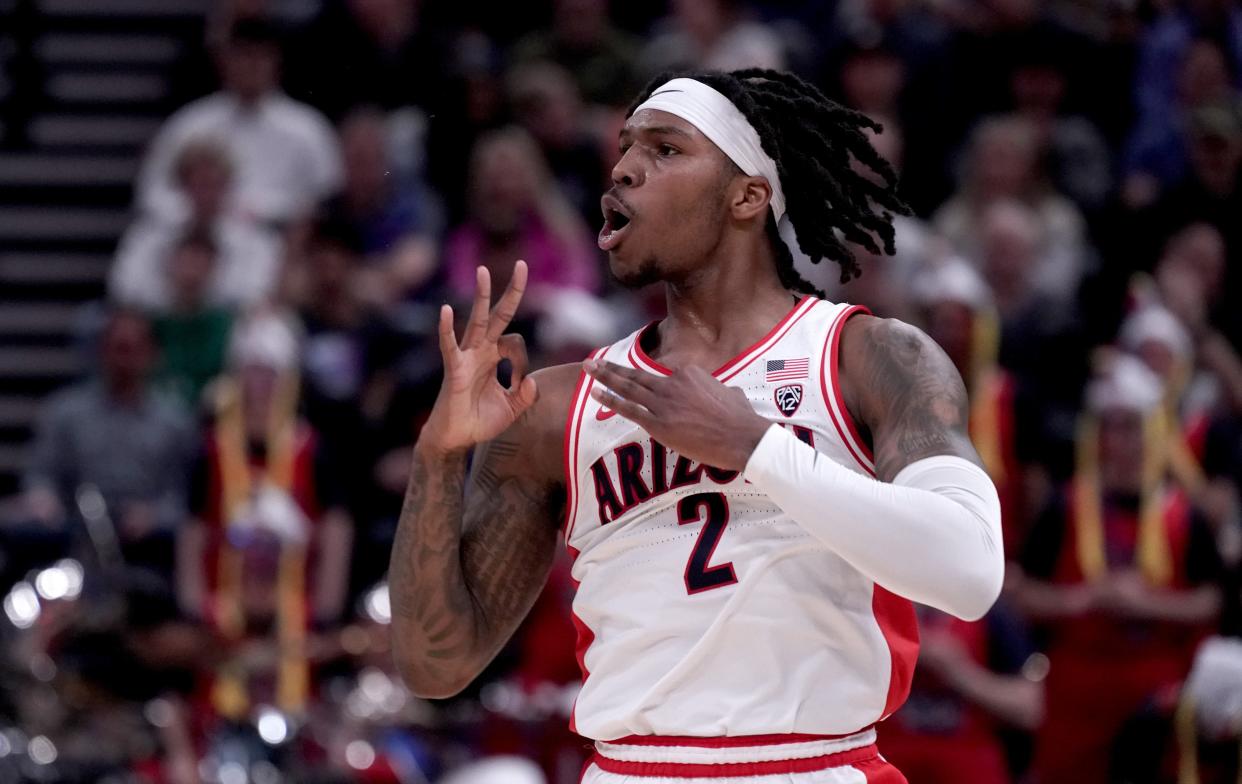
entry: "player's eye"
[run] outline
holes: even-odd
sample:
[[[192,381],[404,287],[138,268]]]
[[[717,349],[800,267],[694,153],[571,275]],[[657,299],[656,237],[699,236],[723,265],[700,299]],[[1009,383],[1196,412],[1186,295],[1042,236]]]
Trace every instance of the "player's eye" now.
[[[679,152],[676,148],[668,144],[660,144],[657,149],[657,153],[662,156],[668,156],[676,154]]]

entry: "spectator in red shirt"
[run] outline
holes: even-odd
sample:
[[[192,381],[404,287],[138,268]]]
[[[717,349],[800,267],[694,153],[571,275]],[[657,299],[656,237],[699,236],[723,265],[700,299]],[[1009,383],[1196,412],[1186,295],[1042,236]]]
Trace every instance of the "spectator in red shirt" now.
[[[1123,725],[1162,689],[1173,687],[1186,675],[1195,647],[1219,612],[1219,591],[1213,583],[1219,569],[1213,537],[1192,513],[1186,497],[1168,478],[1166,434],[1163,430],[1163,390],[1157,377],[1133,357],[1116,356],[1103,374],[1089,385],[1079,440],[1078,466],[1072,483],[1034,524],[1023,559],[1024,575],[1017,580],[1017,598],[1033,617],[1045,623],[1050,636],[1046,719],[1038,734],[1035,767],[1042,784],[1098,784],[1110,780],[1110,751]]]
[[[298,342],[292,327],[273,314],[261,314],[236,327],[231,350],[232,377],[217,390],[217,416],[194,477],[191,507],[195,518],[183,529],[178,549],[178,597],[184,611],[212,627],[220,638],[225,660],[211,677],[210,702],[215,714],[234,719],[246,715],[256,704],[267,703],[295,714],[305,709],[311,685],[304,644],[311,625],[335,623],[343,610],[351,549],[351,524],[340,499],[333,495],[336,474],[328,468],[315,431],[296,414]]]

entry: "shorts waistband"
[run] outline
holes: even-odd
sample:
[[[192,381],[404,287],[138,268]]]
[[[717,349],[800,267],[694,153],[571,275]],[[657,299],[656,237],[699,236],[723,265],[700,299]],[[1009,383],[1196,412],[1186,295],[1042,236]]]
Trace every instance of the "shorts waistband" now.
[[[769,775],[808,772],[848,765],[878,756],[875,731],[871,728],[848,736],[832,738],[802,735],[780,735],[709,738],[671,738],[656,736],[633,737],[611,742],[597,741],[593,763],[606,772],[636,776],[698,778]]]

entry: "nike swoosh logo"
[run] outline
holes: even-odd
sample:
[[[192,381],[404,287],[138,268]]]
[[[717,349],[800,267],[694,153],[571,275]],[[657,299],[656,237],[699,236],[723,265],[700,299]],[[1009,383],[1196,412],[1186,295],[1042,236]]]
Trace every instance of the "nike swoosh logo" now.
[[[595,412],[595,418],[599,421],[603,421],[611,418],[617,414],[615,410],[600,408]]]

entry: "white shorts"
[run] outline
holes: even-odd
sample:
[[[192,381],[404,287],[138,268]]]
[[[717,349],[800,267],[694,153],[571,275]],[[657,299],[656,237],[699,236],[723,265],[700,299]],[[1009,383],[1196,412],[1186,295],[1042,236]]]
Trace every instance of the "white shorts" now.
[[[723,738],[690,738],[632,737],[612,742],[597,742],[595,754],[584,769],[581,784],[658,784],[662,782],[714,784],[908,784],[903,775],[880,755],[876,747],[874,728],[841,738],[788,735]]]

